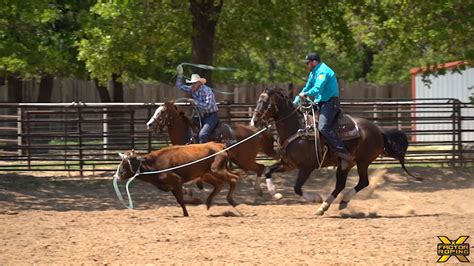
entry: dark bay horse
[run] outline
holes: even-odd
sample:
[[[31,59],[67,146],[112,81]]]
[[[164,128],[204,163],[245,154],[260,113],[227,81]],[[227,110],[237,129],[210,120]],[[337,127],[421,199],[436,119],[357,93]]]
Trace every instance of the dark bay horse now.
[[[262,152],[275,159],[279,157],[278,153],[273,149],[274,138],[269,132],[264,132],[229,150],[230,161],[234,163],[240,168],[246,172],[251,171],[255,172],[257,176],[254,187],[259,195],[263,194],[260,187],[260,179],[266,167],[261,164],[256,162],[257,153]],[[172,101],[166,101],[163,106],[160,106],[147,124],[148,127],[157,127],[161,130],[167,126],[170,140],[173,145],[183,145],[189,143],[199,129],[184,113],[184,111],[179,109]],[[228,144],[232,144],[248,137],[258,132],[255,127],[246,125],[236,125],[232,128],[225,123],[219,123],[218,127],[211,138],[211,141],[222,142]]]
[[[269,167],[268,171],[265,173],[267,180],[271,180],[272,173],[298,169],[298,175],[294,189],[295,193],[303,197],[307,200],[314,201],[315,197],[307,192],[303,192],[302,187],[310,175],[318,166],[318,160],[314,139],[298,137],[297,132],[305,127],[300,114],[292,102],[281,89],[265,89],[259,97],[252,121],[259,123],[268,123],[272,118],[275,122],[280,143],[284,148],[283,158],[275,164]],[[359,176],[359,182],[355,187],[344,194],[338,209],[344,209],[355,194],[369,185],[368,172],[368,167],[378,156],[383,154],[399,160],[404,170],[411,176],[404,165],[404,159],[408,144],[407,136],[397,129],[384,131],[370,121],[362,118],[353,118],[359,129],[360,137],[344,142],[351,154],[352,160],[350,167],[346,170],[341,170],[339,159],[334,153],[328,151],[320,167],[338,166],[336,174],[337,179],[335,188],[325,201],[321,205],[316,214],[322,216],[345,186],[349,170],[356,165]]]

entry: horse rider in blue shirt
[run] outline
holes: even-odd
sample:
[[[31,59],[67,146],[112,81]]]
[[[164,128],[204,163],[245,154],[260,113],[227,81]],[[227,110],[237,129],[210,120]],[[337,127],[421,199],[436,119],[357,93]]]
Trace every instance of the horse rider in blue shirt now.
[[[336,152],[341,162],[341,170],[347,170],[352,161],[351,155],[342,141],[334,131],[333,128],[337,122],[337,116],[340,111],[339,89],[337,79],[334,71],[324,63],[321,61],[320,56],[316,53],[310,53],[305,57],[305,62],[310,71],[310,73],[306,84],[294,101],[294,104],[299,104],[300,101],[305,101],[307,97],[313,98],[314,102],[318,104],[320,112],[318,128],[321,133],[326,139],[329,144]]]
[[[199,142],[204,143],[208,142],[212,132],[216,127],[219,121],[218,114],[217,115],[218,109],[214,94],[211,88],[205,85],[207,81],[205,78],[201,78],[198,74],[192,74],[190,80],[186,80],[187,84],[188,83],[192,85],[187,85],[183,83],[183,68],[180,64],[177,68],[177,74],[176,87],[183,91],[190,93],[193,98],[188,100],[193,103],[199,109],[201,116],[201,120],[202,126],[199,133]]]

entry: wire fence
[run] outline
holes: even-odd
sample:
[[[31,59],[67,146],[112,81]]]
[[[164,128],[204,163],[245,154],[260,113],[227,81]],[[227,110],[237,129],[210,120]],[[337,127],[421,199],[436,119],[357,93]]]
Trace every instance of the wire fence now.
[[[161,103],[80,103],[62,104],[6,103],[0,104],[0,171],[77,171],[81,174],[85,171],[113,171],[120,159],[117,153],[132,149],[141,152],[148,152],[170,145],[167,133],[158,134],[147,130],[145,124]],[[410,141],[410,147],[406,160],[406,164],[441,164],[455,167],[474,165],[474,106],[470,103],[462,103],[455,99],[418,99],[414,101],[391,100],[381,99],[377,101],[346,101],[342,103],[345,112],[354,116],[367,118],[383,128],[397,128],[408,134]],[[222,122],[233,124],[241,123],[248,124],[255,106],[250,104],[223,104],[219,105],[219,116]],[[381,157],[374,163],[381,164],[391,164],[399,162],[385,157]],[[184,104],[183,108],[191,110],[188,105]],[[259,160],[270,160],[262,156]]]

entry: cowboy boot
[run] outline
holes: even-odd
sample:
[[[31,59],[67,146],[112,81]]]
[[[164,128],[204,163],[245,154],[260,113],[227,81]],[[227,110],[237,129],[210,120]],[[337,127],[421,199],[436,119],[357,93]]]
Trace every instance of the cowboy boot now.
[[[337,154],[340,159],[341,165],[340,163],[341,169],[342,171],[348,170],[353,160],[351,154],[348,152],[338,152]]]

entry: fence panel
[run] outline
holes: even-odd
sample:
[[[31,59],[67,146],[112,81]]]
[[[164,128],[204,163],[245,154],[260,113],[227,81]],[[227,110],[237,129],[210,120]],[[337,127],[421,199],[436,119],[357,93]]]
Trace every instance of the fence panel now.
[[[119,159],[117,153],[132,149],[142,152],[148,152],[170,145],[166,132],[159,134],[147,131],[145,124],[160,104],[122,103],[20,104],[0,104],[0,170],[19,171],[81,171],[114,171]],[[409,101],[381,101],[350,101],[342,102],[345,112],[358,117],[367,118],[383,128],[397,128],[407,133],[411,142],[406,160],[406,164],[440,164],[454,166],[472,166],[474,161],[474,106],[469,103],[462,103],[454,99],[437,99]],[[241,123],[248,124],[255,106],[251,104],[225,104],[221,103],[219,114],[221,121],[232,124]],[[374,163],[383,164],[393,164],[399,162],[382,156]],[[264,161],[269,158],[258,157]]]

